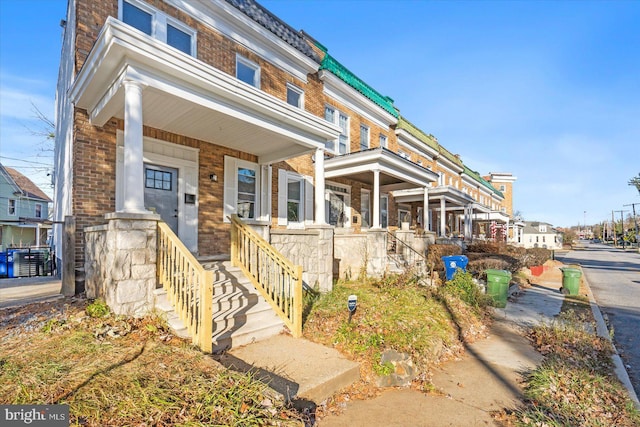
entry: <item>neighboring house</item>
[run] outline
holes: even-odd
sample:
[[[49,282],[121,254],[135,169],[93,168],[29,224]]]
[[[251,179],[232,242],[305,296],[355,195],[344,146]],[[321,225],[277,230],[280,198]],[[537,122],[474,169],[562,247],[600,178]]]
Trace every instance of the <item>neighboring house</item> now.
[[[490,224],[510,222],[504,195],[435,140],[401,116],[392,99],[377,92],[331,56],[326,47],[302,31],[295,30],[252,0],[69,0],[57,91],[55,240],[60,245],[65,237],[60,223],[68,217],[75,217],[75,269],[96,271],[96,249],[104,239],[97,234],[140,226],[145,221],[163,220],[198,260],[227,258],[239,242],[232,241],[231,215],[236,215],[293,262],[303,266],[303,281],[309,286],[329,291],[335,278],[363,270],[374,276],[385,273],[386,241],[398,235],[420,247],[438,237],[487,238]],[[133,254],[124,264],[148,263],[153,252]],[[138,240],[155,251],[156,240],[152,235]],[[130,273],[121,273],[131,287]],[[156,277],[149,273],[144,280],[153,281]]]
[[[43,245],[47,245],[47,234],[51,227],[51,223],[48,219],[49,204],[53,201],[28,178],[13,168],[7,167],[0,164],[0,251],[12,248],[24,248]]]
[[[525,221],[519,243],[523,245],[526,248],[532,248],[561,249],[563,244],[562,234],[554,228],[551,224],[540,222]]]

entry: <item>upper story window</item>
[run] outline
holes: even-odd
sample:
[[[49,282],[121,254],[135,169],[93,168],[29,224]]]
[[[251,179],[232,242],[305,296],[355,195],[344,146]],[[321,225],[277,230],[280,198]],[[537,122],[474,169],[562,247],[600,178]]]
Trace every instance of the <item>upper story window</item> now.
[[[348,152],[349,138],[349,117],[331,106],[325,106],[325,120],[335,124],[338,124],[341,130],[341,133],[337,142],[337,147],[336,145],[336,141],[327,142],[327,148],[331,151],[340,154],[345,154]]]
[[[398,155],[403,158],[406,159],[410,159],[410,155],[407,153],[401,150],[398,150]]]
[[[42,204],[37,203],[36,205],[35,203],[35,218],[42,218]]]
[[[365,150],[369,149],[369,127],[365,125],[361,124],[360,127],[360,150]]]
[[[544,233],[548,230],[547,229],[546,225],[539,225],[539,232]]]
[[[14,199],[9,199],[8,202],[8,215],[10,215],[12,216],[16,215],[16,200]]]
[[[382,134],[380,134],[379,137],[379,146],[385,148],[387,148],[387,136]]]
[[[440,172],[438,172],[438,185],[440,186],[444,186],[445,184],[445,177],[444,173]]]
[[[162,41],[179,50],[187,54],[194,56],[196,55],[196,31],[175,19],[139,0],[120,0],[121,20],[126,23],[150,36]]]
[[[287,83],[287,103],[296,107],[300,108],[304,108],[304,91],[301,89],[291,84]]]
[[[236,55],[236,78],[246,83],[255,87],[260,88],[260,69],[259,65],[239,55]]]
[[[501,192],[505,192],[506,191],[506,187],[504,184],[499,186],[501,187],[499,188]]]

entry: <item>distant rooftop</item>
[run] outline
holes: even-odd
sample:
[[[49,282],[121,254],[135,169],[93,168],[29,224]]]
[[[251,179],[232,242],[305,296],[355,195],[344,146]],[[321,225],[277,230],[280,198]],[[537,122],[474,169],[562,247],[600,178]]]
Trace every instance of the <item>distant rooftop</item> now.
[[[19,188],[23,192],[25,197],[36,199],[39,199],[46,202],[52,202],[52,200],[36,185],[27,177],[21,173],[14,169],[9,167],[0,166],[4,168],[4,169]]]

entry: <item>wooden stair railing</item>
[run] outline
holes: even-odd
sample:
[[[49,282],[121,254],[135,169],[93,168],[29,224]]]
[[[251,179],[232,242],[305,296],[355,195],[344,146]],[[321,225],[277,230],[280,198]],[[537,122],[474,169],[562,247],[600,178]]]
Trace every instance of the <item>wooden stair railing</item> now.
[[[213,344],[212,338],[213,326],[213,272],[205,269],[164,222],[158,222],[157,245],[157,275],[158,281],[167,293],[168,300],[172,304],[177,315],[185,325],[192,339],[194,345],[198,346],[204,353],[211,353]]]
[[[302,267],[294,264],[281,254],[255,231],[241,221],[236,214],[230,217],[231,223],[231,261],[233,265],[240,268],[258,291],[272,307],[290,330],[293,336],[297,338],[302,336]]]

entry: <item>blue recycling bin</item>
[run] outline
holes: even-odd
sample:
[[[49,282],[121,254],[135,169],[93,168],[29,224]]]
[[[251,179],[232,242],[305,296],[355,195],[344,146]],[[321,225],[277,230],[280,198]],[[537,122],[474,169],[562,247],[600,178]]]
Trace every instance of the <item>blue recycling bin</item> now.
[[[0,252],[0,277],[7,277],[8,275],[8,269],[7,256],[6,252]]]
[[[5,252],[0,253],[0,276],[12,278],[15,277],[14,272],[14,254],[15,250],[8,250]]]
[[[452,280],[455,273],[459,268],[464,272],[466,272],[466,267],[468,263],[468,257],[463,255],[455,255],[453,256],[443,256],[442,258],[445,268],[446,280]]]

